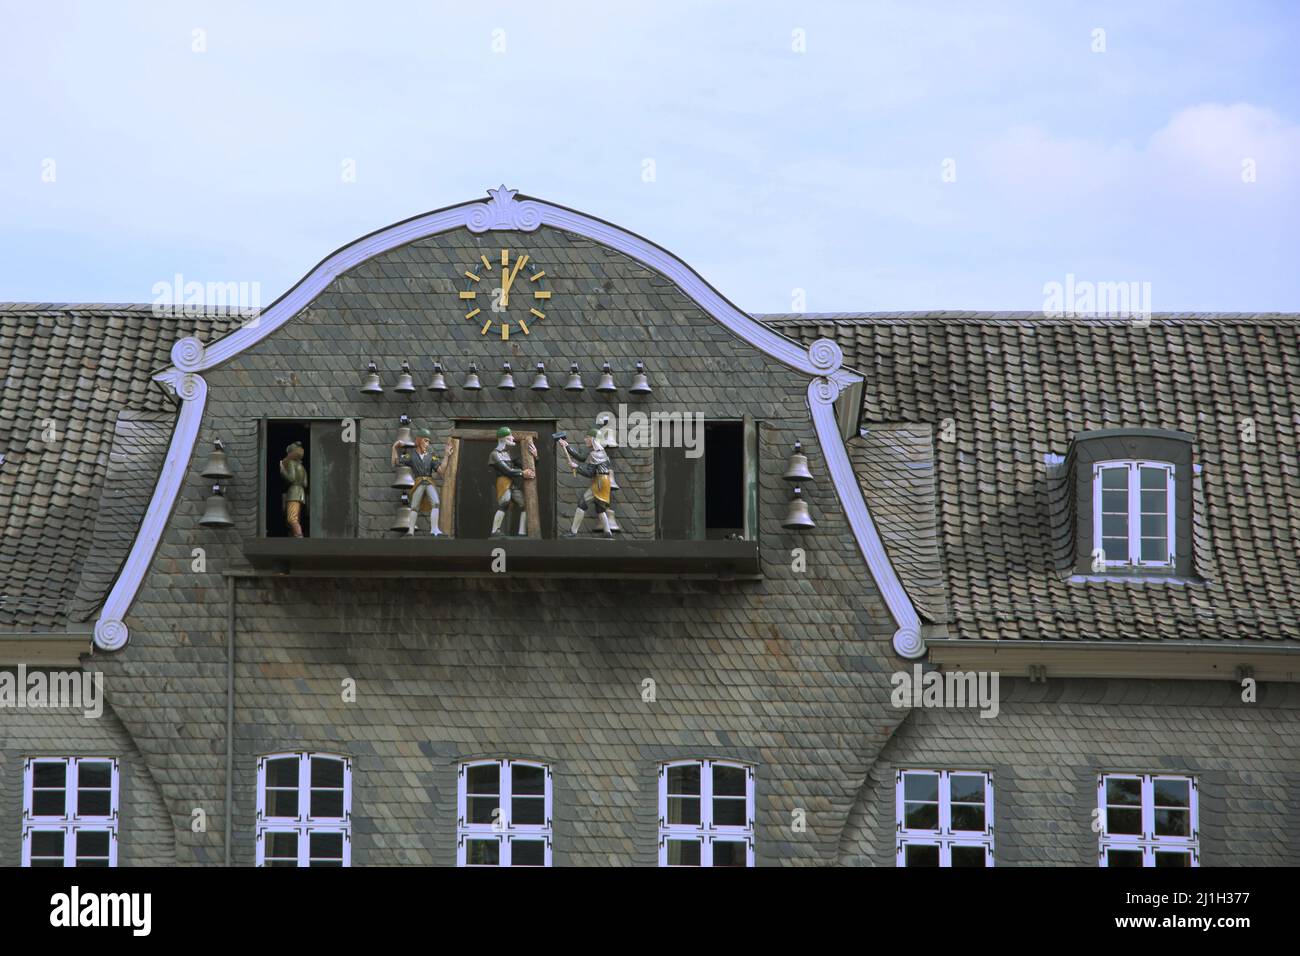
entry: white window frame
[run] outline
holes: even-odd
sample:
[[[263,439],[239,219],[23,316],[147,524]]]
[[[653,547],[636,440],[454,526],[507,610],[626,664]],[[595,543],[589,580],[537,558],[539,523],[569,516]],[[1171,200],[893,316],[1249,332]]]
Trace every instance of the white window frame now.
[[[549,764],[528,759],[499,758],[463,761],[458,765],[457,844],[457,866],[462,867],[483,865],[467,863],[467,841],[494,840],[499,843],[498,867],[513,867],[512,843],[517,839],[532,842],[542,841],[544,845],[544,867],[552,867],[553,845],[553,777]],[[544,822],[540,824],[524,824],[515,822],[512,811],[513,791],[513,769],[516,765],[543,769],[544,775]],[[472,767],[498,765],[498,817],[495,823],[468,823],[467,800],[468,772]]]
[[[1143,856],[1143,867],[1154,867],[1156,852],[1185,852],[1190,854],[1190,866],[1200,867],[1199,830],[1199,790],[1196,777],[1185,774],[1146,774],[1118,773],[1099,773],[1097,791],[1100,824],[1099,867],[1109,866],[1109,853],[1114,850],[1140,852]],[[1155,830],[1155,807],[1154,797],[1155,783],[1161,780],[1171,780],[1189,783],[1189,822],[1190,836],[1156,835]],[[1138,780],[1141,785],[1141,834],[1111,834],[1108,829],[1106,790],[1107,781],[1116,779]]]
[[[927,768],[911,768],[896,771],[896,866],[905,867],[906,847],[916,845],[937,845],[939,849],[939,867],[951,867],[952,847],[982,847],[985,852],[985,867],[994,867],[994,809],[993,776],[990,771],[966,770],[942,770]],[[951,779],[953,775],[982,777],[984,782],[984,809],[985,829],[981,832],[952,830]],[[912,775],[938,776],[938,827],[930,829],[910,828],[905,825],[905,779]]]
[[[27,758],[24,767],[21,866],[31,867],[33,834],[43,832],[63,832],[63,866],[75,868],[77,835],[84,832],[105,832],[109,834],[108,867],[117,867],[119,821],[120,817],[120,767],[116,758],[98,756],[76,757],[39,756]],[[77,807],[81,765],[108,763],[110,767],[110,807],[107,815],[79,814]],[[61,814],[36,815],[34,800],[34,771],[36,763],[58,763],[64,766],[64,805]]]
[[[668,859],[668,841],[696,842],[700,844],[700,867],[714,866],[714,844],[719,843],[744,843],[746,852],[746,867],[755,867],[755,775],[753,766],[739,761],[704,759],[682,759],[660,763],[658,771],[658,824],[658,865],[662,867],[670,866]],[[680,766],[700,766],[700,825],[668,824],[668,770]],[[740,769],[745,772],[745,826],[715,824],[713,817],[713,769],[716,765]]]
[[[261,868],[267,865],[266,857],[267,835],[292,832],[297,835],[297,865],[304,868],[311,865],[310,843],[312,834],[329,834],[338,833],[342,835],[342,867],[351,866],[352,771],[350,758],[340,754],[317,751],[271,753],[258,758],[257,769],[256,838],[256,865]],[[343,817],[315,817],[311,815],[311,758],[336,760],[343,763]],[[267,765],[270,760],[296,759],[298,763],[297,794],[297,815],[293,817],[272,817],[267,812]]]
[[[1095,560],[1099,555],[1102,566],[1109,568],[1134,567],[1157,568],[1174,568],[1177,556],[1175,531],[1176,517],[1175,465],[1168,462],[1145,460],[1111,460],[1093,463],[1093,537],[1092,552]],[[1141,471],[1145,468],[1165,470],[1166,476],[1166,520],[1167,538],[1166,559],[1158,561],[1146,561],[1141,559]],[[1127,469],[1127,526],[1128,536],[1127,557],[1123,560],[1112,560],[1105,557],[1103,537],[1102,492],[1102,472],[1114,469]]]

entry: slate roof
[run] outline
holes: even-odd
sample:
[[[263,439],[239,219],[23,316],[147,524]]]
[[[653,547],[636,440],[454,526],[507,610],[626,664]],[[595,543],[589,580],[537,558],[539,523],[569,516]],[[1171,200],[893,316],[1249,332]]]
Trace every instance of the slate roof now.
[[[169,350],[177,338],[194,333],[207,341],[241,321],[237,314],[214,313],[198,317],[155,315],[151,306],[0,304],[0,364],[5,369],[0,405],[0,630],[49,630],[87,619],[110,587],[142,517],[159,468],[159,416],[171,423],[175,414],[173,404],[150,376],[170,363]],[[111,506],[97,523],[107,478]]]
[[[1300,636],[1300,314],[1155,314],[1147,328],[1122,319],[1048,318],[1036,313],[939,313],[848,313],[756,316],[774,328],[805,343],[827,336],[841,344],[846,364],[864,373],[864,428],[907,422],[939,429],[951,419],[954,441],[933,443],[940,555],[925,557],[923,568],[941,558],[945,572],[951,637],[1036,640],[1087,639],[1293,642]],[[1197,581],[1192,583],[1074,582],[1061,569],[1052,527],[1052,469],[1081,431],[1117,427],[1180,429],[1194,434],[1193,457],[1200,472],[1193,492]],[[889,504],[892,496],[909,494],[916,461],[900,453],[891,478],[876,466],[867,493],[908,593],[927,611],[915,555],[899,543],[915,531],[908,516]]]

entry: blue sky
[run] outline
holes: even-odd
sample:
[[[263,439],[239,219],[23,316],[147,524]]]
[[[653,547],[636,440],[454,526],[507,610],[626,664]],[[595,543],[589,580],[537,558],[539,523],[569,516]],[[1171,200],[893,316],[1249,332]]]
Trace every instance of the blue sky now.
[[[1149,282],[1154,310],[1300,310],[1300,4],[1291,2],[677,3],[85,3],[5,3],[0,48],[0,301],[151,302],[158,281],[259,282],[267,304],[337,246],[400,218],[479,196],[498,183],[614,221],[674,251],[743,309],[786,312],[802,288],[808,310],[1040,309],[1048,281]]]

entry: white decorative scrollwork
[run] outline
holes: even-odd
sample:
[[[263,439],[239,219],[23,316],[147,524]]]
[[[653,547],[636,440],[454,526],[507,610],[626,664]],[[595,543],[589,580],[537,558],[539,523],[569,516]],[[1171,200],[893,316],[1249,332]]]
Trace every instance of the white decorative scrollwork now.
[[[162,382],[166,385],[183,401],[191,401],[202,396],[205,390],[205,382],[202,376],[190,373],[185,373],[175,369],[169,369],[155,376],[155,380]]]
[[[809,384],[808,397],[810,402],[821,405],[829,405],[835,402],[840,393],[840,386],[835,382],[826,378],[816,378]]]
[[[926,650],[919,627],[908,625],[899,628],[895,633],[892,640],[893,647],[896,653],[903,658],[914,659],[921,657],[925,654]]]
[[[526,200],[522,201],[515,199],[518,190],[509,189],[503,184],[496,189],[487,190],[491,199],[486,203],[475,204],[467,210],[465,220],[466,228],[475,233],[481,233],[491,229],[518,230],[528,232],[536,230],[542,223],[542,210],[539,204]]]
[[[102,618],[96,622],[94,629],[94,642],[97,647],[106,651],[115,651],[120,649],[127,643],[129,636],[128,629],[122,620]]]
[[[815,341],[809,346],[808,353],[810,363],[815,369],[824,374],[828,374],[839,369],[843,363],[843,353],[841,348],[834,340],[823,338]]]
[[[202,366],[205,355],[205,347],[196,337],[187,337],[179,340],[173,345],[170,355],[173,364],[177,369],[187,372],[199,371]]]

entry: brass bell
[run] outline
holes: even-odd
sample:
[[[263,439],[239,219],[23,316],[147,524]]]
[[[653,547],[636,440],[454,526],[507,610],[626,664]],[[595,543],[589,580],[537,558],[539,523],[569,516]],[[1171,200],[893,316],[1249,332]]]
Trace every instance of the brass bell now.
[[[612,373],[610,363],[606,362],[603,366],[601,375],[597,389],[598,392],[607,393],[616,392],[617,390]]]
[[[364,394],[383,394],[383,390],[376,364],[373,361],[368,364],[368,370],[365,382],[360,390]]]
[[[797,485],[793,490],[793,497],[791,501],[785,518],[782,524],[783,528],[795,530],[813,529],[815,525],[810,515],[808,505],[802,498],[800,489]]]
[[[413,488],[415,484],[411,463],[408,455],[404,454],[399,458],[391,486],[396,489],[408,490]]]
[[[568,380],[565,386],[565,391],[570,391],[579,392],[584,390],[584,386],[579,372],[578,363],[571,363]]]
[[[404,414],[399,418],[399,428],[396,437],[396,441],[399,446],[405,448],[414,447],[415,443],[412,434],[410,417]]]
[[[429,384],[426,390],[437,392],[443,392],[447,390],[447,386],[445,377],[441,363],[435,363],[432,376]]]
[[[793,482],[812,481],[813,477],[808,469],[808,459],[801,449],[801,442],[796,441],[785,472],[782,477],[786,481]]]
[[[465,390],[482,390],[482,385],[477,372],[477,367],[475,363],[471,363],[469,369],[464,385]]]
[[[534,391],[544,391],[549,390],[549,383],[544,368],[544,363],[540,362],[536,364],[535,376],[530,389]]]
[[[214,448],[200,474],[204,477],[216,479],[228,479],[233,477],[233,473],[228,466],[223,444],[220,439],[215,439]]]
[[[403,361],[397,383],[394,387],[395,392],[407,394],[412,393],[416,390],[410,368],[408,362]]]
[[[650,394],[652,390],[645,371],[643,362],[638,361],[635,367],[636,371],[634,377],[633,382],[629,390],[630,394],[637,395],[645,395]]]
[[[211,495],[206,499],[204,512],[199,521],[199,525],[203,527],[219,528],[230,527],[234,524],[220,484],[213,483]]]
[[[404,491],[399,503],[391,530],[406,533],[411,533],[414,523],[414,513],[410,506],[409,496]]]
[[[502,371],[502,376],[497,387],[500,390],[515,390],[515,385],[512,372],[511,364],[507,362],[503,364]]]

